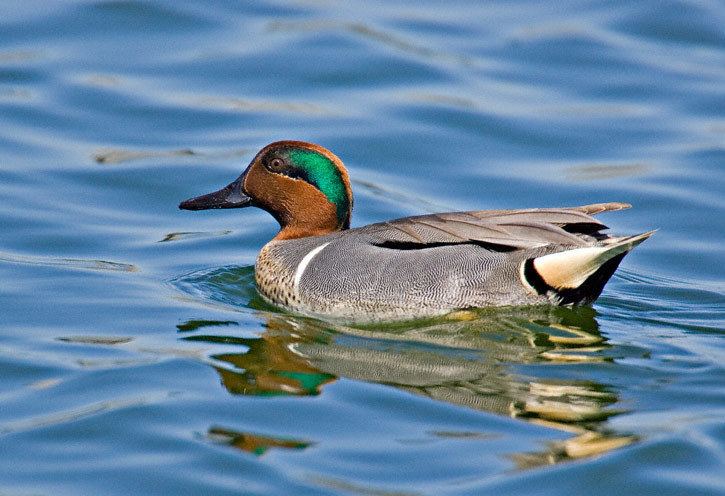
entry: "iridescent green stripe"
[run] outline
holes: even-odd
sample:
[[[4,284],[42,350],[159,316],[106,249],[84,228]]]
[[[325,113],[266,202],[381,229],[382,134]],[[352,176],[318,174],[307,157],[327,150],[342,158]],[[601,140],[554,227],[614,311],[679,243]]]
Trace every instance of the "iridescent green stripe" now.
[[[289,156],[292,163],[297,167],[304,170],[310,182],[314,184],[328,199],[332,203],[336,206],[337,217],[340,222],[344,222],[349,208],[347,193],[340,171],[332,161],[323,155],[313,151],[296,149],[290,151]]]

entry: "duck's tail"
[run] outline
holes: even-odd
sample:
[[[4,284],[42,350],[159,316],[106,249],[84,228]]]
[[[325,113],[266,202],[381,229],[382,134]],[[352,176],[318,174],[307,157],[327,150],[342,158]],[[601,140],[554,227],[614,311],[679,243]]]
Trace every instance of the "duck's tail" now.
[[[651,236],[655,230],[636,235],[625,237],[613,237],[602,241],[596,246],[572,249],[527,260],[523,267],[524,278],[529,285],[540,294],[547,294],[551,300],[563,305],[570,304],[591,303],[597,298],[625,255],[639,244]]]

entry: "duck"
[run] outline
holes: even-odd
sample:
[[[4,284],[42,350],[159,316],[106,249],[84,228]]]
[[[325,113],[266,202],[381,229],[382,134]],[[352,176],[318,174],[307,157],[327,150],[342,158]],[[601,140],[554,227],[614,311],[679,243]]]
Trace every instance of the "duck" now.
[[[180,202],[179,209],[196,210],[257,207],[269,212],[280,225],[280,231],[260,249],[255,265],[256,288],[264,300],[287,311],[323,319],[351,322],[398,321],[434,317],[476,308],[539,305],[589,305],[596,300],[626,254],[653,234],[654,230],[631,236],[613,236],[602,232],[609,228],[595,218],[596,214],[630,208],[628,203],[612,202],[571,207],[506,210],[473,210],[412,216],[351,228],[353,196],[349,175],[341,159],[323,146],[303,141],[276,141],[262,148],[237,179],[217,191]]]

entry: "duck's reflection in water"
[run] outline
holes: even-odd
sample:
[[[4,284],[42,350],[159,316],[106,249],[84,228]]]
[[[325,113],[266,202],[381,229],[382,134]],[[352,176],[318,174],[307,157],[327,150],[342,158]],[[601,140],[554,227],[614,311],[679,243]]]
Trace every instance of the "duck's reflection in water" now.
[[[599,333],[594,311],[587,308],[516,308],[485,311],[460,311],[440,320],[360,328],[333,326],[313,320],[281,314],[265,313],[266,329],[259,338],[239,338],[227,335],[203,334],[213,322],[185,323],[179,329],[192,333],[183,339],[241,346],[247,351],[211,355],[225,388],[232,394],[261,395],[317,395],[325,385],[340,377],[385,384],[454,404],[523,419],[576,434],[566,441],[551,444],[546,451],[511,455],[521,468],[596,455],[631,443],[635,438],[605,432],[602,421],[617,413],[617,393],[594,381],[580,380],[581,369],[574,379],[552,372],[551,365],[582,362],[601,362],[610,360],[606,352],[610,347]],[[301,441],[278,440],[261,445],[299,448],[307,445]],[[230,441],[234,445],[248,451],[259,452],[255,443]],[[232,439],[253,439],[254,434],[226,433]]]
[[[228,445],[247,452],[260,456],[271,448],[298,449],[305,449],[313,443],[291,439],[277,438],[249,433],[243,433],[218,427],[211,427],[208,432],[209,437],[214,441],[219,443]]]

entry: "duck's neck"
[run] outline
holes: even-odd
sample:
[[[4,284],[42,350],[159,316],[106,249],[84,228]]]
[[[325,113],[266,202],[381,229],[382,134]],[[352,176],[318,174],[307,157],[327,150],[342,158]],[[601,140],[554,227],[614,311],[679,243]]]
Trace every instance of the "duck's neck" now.
[[[313,236],[320,236],[335,232],[335,230],[323,229],[311,229],[307,227],[295,226],[288,226],[281,229],[273,239],[277,241],[303,238]]]
[[[289,205],[289,210],[278,212],[275,216],[280,224],[281,229],[273,239],[278,240],[296,239],[313,236],[320,236],[349,228],[349,215],[346,211],[343,219],[338,218],[338,210],[336,205],[321,199],[315,203],[307,202],[299,202]]]

